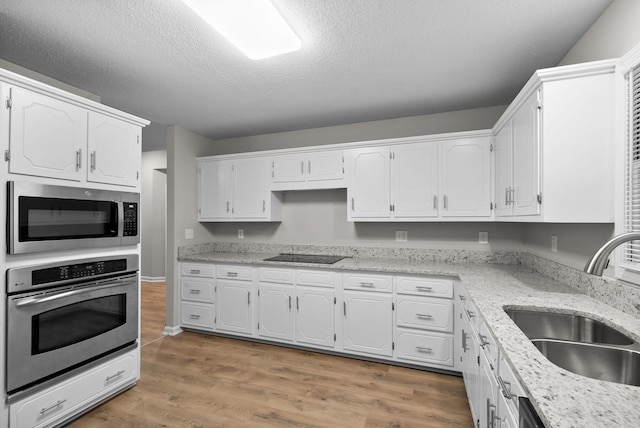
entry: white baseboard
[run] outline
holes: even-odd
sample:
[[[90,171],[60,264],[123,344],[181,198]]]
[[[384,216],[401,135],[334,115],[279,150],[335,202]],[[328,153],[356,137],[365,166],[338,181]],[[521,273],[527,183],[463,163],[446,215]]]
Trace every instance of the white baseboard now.
[[[152,277],[142,276],[141,279],[141,281],[148,282],[166,282],[166,277]]]
[[[169,326],[165,326],[164,329],[163,334],[166,335],[171,336],[175,336],[181,333],[182,333],[183,330],[178,326],[171,327]]]

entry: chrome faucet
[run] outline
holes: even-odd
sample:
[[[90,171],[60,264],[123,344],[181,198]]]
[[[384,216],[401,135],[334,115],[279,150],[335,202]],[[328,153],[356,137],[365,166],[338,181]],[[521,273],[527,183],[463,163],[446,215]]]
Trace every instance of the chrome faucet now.
[[[584,269],[584,272],[598,276],[602,276],[604,269],[608,266],[609,257],[613,250],[623,243],[631,241],[640,240],[640,232],[627,232],[613,237],[601,246],[588,261]]]

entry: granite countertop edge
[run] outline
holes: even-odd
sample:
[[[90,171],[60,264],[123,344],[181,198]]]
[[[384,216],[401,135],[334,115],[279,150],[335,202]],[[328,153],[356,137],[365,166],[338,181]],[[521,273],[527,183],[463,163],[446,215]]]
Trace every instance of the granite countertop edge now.
[[[640,320],[586,295],[567,285],[544,276],[520,265],[502,265],[482,263],[448,263],[406,259],[349,257],[331,265],[279,262],[267,262],[262,260],[277,254],[267,253],[209,252],[178,257],[179,262],[225,263],[318,269],[366,271],[389,273],[446,276],[459,278],[526,391],[530,399],[548,428],[565,428],[603,426],[636,427],[640,416],[640,387],[630,386],[592,379],[577,375],[555,366],[542,355],[504,312],[503,307],[533,308],[566,313],[586,315],[618,328],[640,343]]]

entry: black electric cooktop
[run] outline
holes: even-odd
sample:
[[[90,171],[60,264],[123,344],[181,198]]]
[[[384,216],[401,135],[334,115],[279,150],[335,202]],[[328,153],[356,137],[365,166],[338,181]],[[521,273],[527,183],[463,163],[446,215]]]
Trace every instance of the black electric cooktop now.
[[[345,256],[326,255],[304,254],[298,254],[282,253],[276,256],[264,259],[264,261],[286,262],[299,263],[333,264],[347,257]]]

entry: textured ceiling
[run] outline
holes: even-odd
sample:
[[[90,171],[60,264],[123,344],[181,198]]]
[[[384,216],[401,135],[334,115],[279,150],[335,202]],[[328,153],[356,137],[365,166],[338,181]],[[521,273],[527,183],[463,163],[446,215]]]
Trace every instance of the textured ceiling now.
[[[161,124],[180,126],[215,139],[507,104],[536,69],[556,65],[612,1],[607,0],[272,0],[303,41],[301,51],[259,61],[248,60],[179,0],[2,0],[0,7],[0,58],[101,96],[104,103]]]

